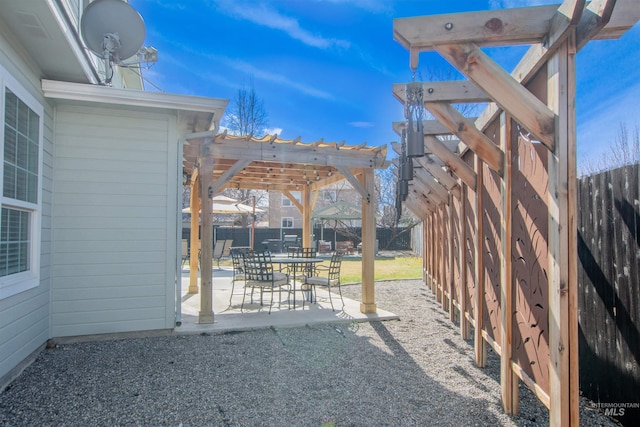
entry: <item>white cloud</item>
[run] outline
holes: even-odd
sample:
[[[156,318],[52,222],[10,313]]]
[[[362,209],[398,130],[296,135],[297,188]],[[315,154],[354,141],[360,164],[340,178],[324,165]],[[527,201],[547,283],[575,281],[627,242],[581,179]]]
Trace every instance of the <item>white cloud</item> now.
[[[275,135],[273,134],[281,135],[284,129],[275,127],[276,128],[266,128],[264,129],[265,135]]]
[[[334,95],[304,84],[297,81],[290,80],[288,77],[278,74],[268,72],[251,64],[239,60],[227,59],[226,64],[239,71],[242,71],[258,79],[281,85],[298,91],[312,97],[322,99],[334,99]]]
[[[360,121],[356,121],[354,122],[349,122],[348,124],[351,126],[359,128],[370,128],[376,125],[372,122]]]
[[[221,7],[221,11],[231,16],[249,21],[261,26],[263,26],[284,32],[292,38],[310,46],[322,49],[327,49],[335,47],[344,48],[349,48],[351,44],[347,41],[331,38],[326,38],[321,35],[315,34],[301,27],[297,19],[282,14],[278,11],[264,4],[258,5],[254,5],[232,1],[221,0],[217,2]]]
[[[240,60],[197,50],[188,44],[180,43],[174,40],[166,41],[184,52],[190,53],[195,56],[203,57],[212,62],[226,66],[238,71],[246,73],[254,78],[283,86],[300,92],[306,95],[314,98],[330,100],[335,99],[334,95],[298,81],[292,80],[286,76],[266,71],[262,68]],[[222,85],[233,87],[238,86],[237,82],[232,82],[219,75],[209,72],[201,72],[177,61],[172,61],[202,78],[204,78]]]

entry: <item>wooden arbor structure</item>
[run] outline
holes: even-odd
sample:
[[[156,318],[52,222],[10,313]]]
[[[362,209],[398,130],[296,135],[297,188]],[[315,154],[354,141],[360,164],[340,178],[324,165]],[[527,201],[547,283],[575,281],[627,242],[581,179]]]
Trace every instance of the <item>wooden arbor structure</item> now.
[[[469,79],[463,81],[423,83],[424,107],[436,120],[423,122],[426,157],[414,159],[414,173],[405,203],[424,223],[425,257],[424,262],[425,280],[453,319],[458,315],[462,335],[468,339],[473,325],[477,365],[485,366],[487,342],[500,355],[502,399],[506,413],[518,412],[518,383],[521,379],[550,410],[550,425],[579,425],[576,201],[575,53],[593,38],[617,38],[638,21],[640,10],[637,0],[566,0],[560,5],[395,19],[394,38],[409,50],[411,68],[417,68],[419,51],[435,50]],[[505,71],[480,49],[487,46],[506,46],[526,43],[532,45],[511,74]],[[487,109],[476,119],[464,118],[451,104],[489,102]],[[401,102],[406,103],[405,84],[393,86],[393,93]],[[461,142],[456,151],[443,143],[452,136]],[[400,132],[404,123],[394,123],[394,128]],[[435,157],[446,165],[446,170],[438,165]]]
[[[310,143],[301,142],[299,137],[293,140],[282,140],[275,135],[262,138],[232,136],[214,131],[186,135],[183,153],[183,173],[188,179],[191,189],[190,212],[200,212],[200,221],[197,215],[191,215],[191,230],[197,230],[200,222],[201,226],[200,241],[208,242],[201,247],[201,305],[199,316],[199,323],[212,323],[214,315],[212,308],[212,252],[213,228],[210,203],[201,203],[204,199],[209,200],[219,191],[225,188],[276,190],[283,192],[300,211],[303,219],[302,246],[311,246],[311,214],[321,188],[335,182],[345,179],[362,195],[362,235],[363,247],[361,312],[366,313],[376,313],[374,293],[374,260],[376,199],[374,189],[374,169],[386,166],[386,147],[369,147],[365,144],[354,146],[320,140]],[[190,293],[197,293],[198,257],[190,257]],[[200,243],[197,233],[191,233],[191,252],[197,253]],[[293,197],[291,191],[300,191],[302,196],[300,202]]]

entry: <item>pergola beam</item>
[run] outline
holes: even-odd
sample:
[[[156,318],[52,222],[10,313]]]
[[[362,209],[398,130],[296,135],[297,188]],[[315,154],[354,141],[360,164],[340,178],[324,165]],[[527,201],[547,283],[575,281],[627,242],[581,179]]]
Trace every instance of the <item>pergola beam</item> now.
[[[425,103],[431,102],[468,103],[479,103],[490,102],[491,98],[479,87],[474,83],[470,81],[443,81],[439,82],[425,82],[422,84],[423,88],[423,98]],[[402,104],[406,103],[406,84],[393,84],[393,94]]]
[[[581,15],[577,30],[578,34],[578,49],[582,48],[587,41],[587,32],[591,35],[593,39],[606,39],[619,37],[640,19],[640,9],[635,0],[594,0]],[[547,61],[566,37],[576,19],[565,19],[565,25],[556,25],[571,11],[575,11],[585,2],[574,0],[565,0],[556,14],[561,16],[554,17],[555,24],[550,30],[547,43],[532,45],[511,73],[514,79],[524,85],[529,82],[537,72]],[[592,10],[605,9],[602,5],[605,1],[608,5],[615,1],[615,7],[608,23],[593,37],[593,31],[585,30],[592,25],[588,21],[594,19]],[[490,103],[476,121],[476,125],[479,129],[483,130],[499,116],[501,109],[494,103]],[[603,14],[601,21],[603,23],[606,16]]]
[[[369,200],[372,194],[365,189],[365,188],[351,171],[346,167],[341,166],[337,166],[337,168],[340,172],[354,188],[355,190],[359,192],[363,199]]]
[[[303,211],[303,207],[301,203],[296,199],[290,191],[285,189],[286,190],[282,190],[282,192],[291,202],[298,210],[298,211],[302,213]]]
[[[423,120],[423,131],[424,135],[432,135],[436,136],[443,135],[451,135],[451,131],[438,120]],[[406,128],[406,121],[396,121],[392,123],[393,130],[400,136],[402,134],[402,130]],[[467,120],[474,121],[478,118],[476,117],[467,117]]]
[[[443,161],[448,166],[450,171],[456,175],[475,192],[477,183],[476,182],[477,177],[475,171],[470,167],[459,157],[451,151],[438,139],[432,136],[425,136],[425,148]]]
[[[418,166],[423,168],[439,181],[438,182],[453,194],[455,198],[460,198],[460,187],[457,180],[455,179],[439,166],[427,155],[421,158],[414,159]]]
[[[436,50],[454,66],[482,88],[506,111],[510,114],[526,129],[551,150],[553,150],[554,138],[555,115],[547,106],[530,92],[485,53],[479,49],[475,44],[454,44],[439,46]]]
[[[431,208],[427,206],[420,206],[413,198],[408,196],[404,203],[406,207],[408,207],[414,215],[418,218],[425,221],[428,216],[429,212],[431,212]]]
[[[425,194],[434,196],[432,197],[437,200],[439,204],[443,203],[448,204],[448,191],[429,174],[423,169],[415,168],[414,171],[414,182]]]
[[[434,212],[437,205],[431,201],[425,196],[416,191],[411,190],[407,196],[407,200],[405,201],[410,201],[417,210],[419,214],[418,217],[424,218],[427,212]]]
[[[423,169],[414,168],[414,174],[413,179],[409,183],[409,187],[413,186],[415,190],[421,193],[436,205],[444,203],[448,203],[448,194],[447,190]],[[395,174],[398,180],[399,166],[396,158],[393,162],[396,167]]]
[[[210,188],[213,194],[217,193],[224,185],[240,171],[247,166],[250,162],[250,160],[243,159],[237,161],[218,178],[212,183]]]
[[[394,39],[414,55],[418,52],[434,49],[438,45],[457,43],[467,43],[472,42],[481,47],[542,43],[553,30],[554,21],[556,13],[571,14],[586,3],[582,0],[566,0],[559,9],[557,5],[482,11],[394,19]],[[639,20],[640,12],[636,0],[618,0],[608,22],[599,25],[603,27],[588,39],[610,39],[619,37]],[[593,0],[589,9],[599,16],[604,17],[597,10],[612,9],[614,0]]]
[[[327,151],[312,146],[256,143],[252,141],[243,141],[239,140],[229,144],[212,144],[211,153],[214,157],[222,158],[247,159],[254,161],[286,162],[316,165],[355,167],[368,167],[381,166],[385,156],[372,156],[370,151],[360,150],[349,150],[349,155],[344,155],[338,150]]]
[[[500,148],[493,143],[493,141],[476,128],[474,124],[467,119],[449,104],[440,102],[425,103],[426,108],[432,114],[463,142],[477,154],[494,170],[502,174],[504,166],[504,156]]]
[[[457,180],[450,175],[440,166],[435,163],[431,158],[429,154],[422,157],[417,157],[413,158],[414,163],[414,167],[425,169],[428,172],[444,187],[456,197],[460,198],[460,189]],[[392,148],[397,154],[401,154],[401,147],[399,143],[391,143]]]
[[[584,11],[582,19],[578,26],[576,36],[576,44],[579,51],[585,44],[595,36],[609,23],[616,5],[616,0],[594,0],[588,4]],[[635,8],[635,12],[638,13],[639,6],[636,3]]]
[[[416,201],[429,207],[431,211],[435,211],[438,207],[440,203],[432,198],[432,196],[423,192],[413,184],[409,184],[409,193],[407,197],[413,197]]]
[[[551,19],[556,10],[556,6],[543,6],[537,7],[491,10],[465,13],[446,14],[394,19],[394,39],[408,50],[413,51],[431,50],[436,46],[444,44],[473,42],[480,46],[492,46],[510,44],[527,44],[539,42],[547,35]]]

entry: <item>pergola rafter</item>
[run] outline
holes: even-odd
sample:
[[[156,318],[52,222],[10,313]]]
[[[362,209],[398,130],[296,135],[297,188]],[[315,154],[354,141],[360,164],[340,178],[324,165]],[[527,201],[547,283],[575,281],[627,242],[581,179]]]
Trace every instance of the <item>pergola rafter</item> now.
[[[394,19],[394,38],[408,50],[410,67],[417,68],[420,52],[436,51],[470,80],[455,82],[423,83],[424,106],[438,121],[423,121],[425,151],[441,160],[458,183],[457,187],[438,176],[443,169],[427,168],[423,162],[414,160],[414,176],[405,205],[425,221],[425,239],[437,239],[447,250],[425,241],[425,278],[453,319],[454,309],[460,310],[461,332],[466,339],[473,321],[477,365],[486,365],[486,346],[491,344],[501,358],[501,385],[504,410],[509,413],[518,412],[518,383],[521,379],[550,410],[550,424],[555,426],[580,424],[578,411],[576,207],[575,53],[591,39],[617,38],[640,19],[640,10],[636,0],[566,0],[560,5]],[[532,45],[511,74],[497,64],[480,48],[488,46],[510,46],[525,44]],[[518,274],[528,274],[512,261],[521,259],[531,266],[540,261],[543,271],[527,287],[540,286],[547,299],[532,301],[541,295],[528,295],[518,281]],[[464,118],[451,104],[481,102],[492,101],[477,119]],[[476,235],[468,249],[474,256],[474,267],[469,269],[460,242],[468,241],[467,227]],[[530,349],[534,341],[521,341],[518,349],[513,341],[539,330],[542,348]],[[540,310],[531,326],[523,317],[535,302]],[[434,197],[432,179],[455,197]],[[406,102],[404,85],[394,85],[393,94],[402,104]],[[461,139],[457,151],[444,144],[448,134]],[[475,294],[466,297],[459,294],[468,290],[467,280],[475,280]],[[398,121],[392,126],[400,135],[405,125]],[[454,250],[453,232],[457,234],[458,250]],[[452,280],[457,267],[460,283]],[[521,236],[524,230],[538,234]],[[531,359],[539,371],[532,370]],[[540,321],[547,326],[538,330]],[[538,209],[533,215],[527,209]],[[472,303],[473,316],[467,303]]]

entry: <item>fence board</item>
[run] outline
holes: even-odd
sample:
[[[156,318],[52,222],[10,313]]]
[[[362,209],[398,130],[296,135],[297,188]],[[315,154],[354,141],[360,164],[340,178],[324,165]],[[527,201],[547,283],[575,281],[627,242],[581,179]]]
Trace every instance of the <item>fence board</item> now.
[[[581,178],[578,183],[580,214],[578,229],[579,283],[580,369],[580,382],[583,393],[592,400],[603,403],[640,403],[640,228],[640,190],[639,173],[640,165],[637,164]],[[640,409],[627,408],[620,421],[631,425],[640,417]]]

